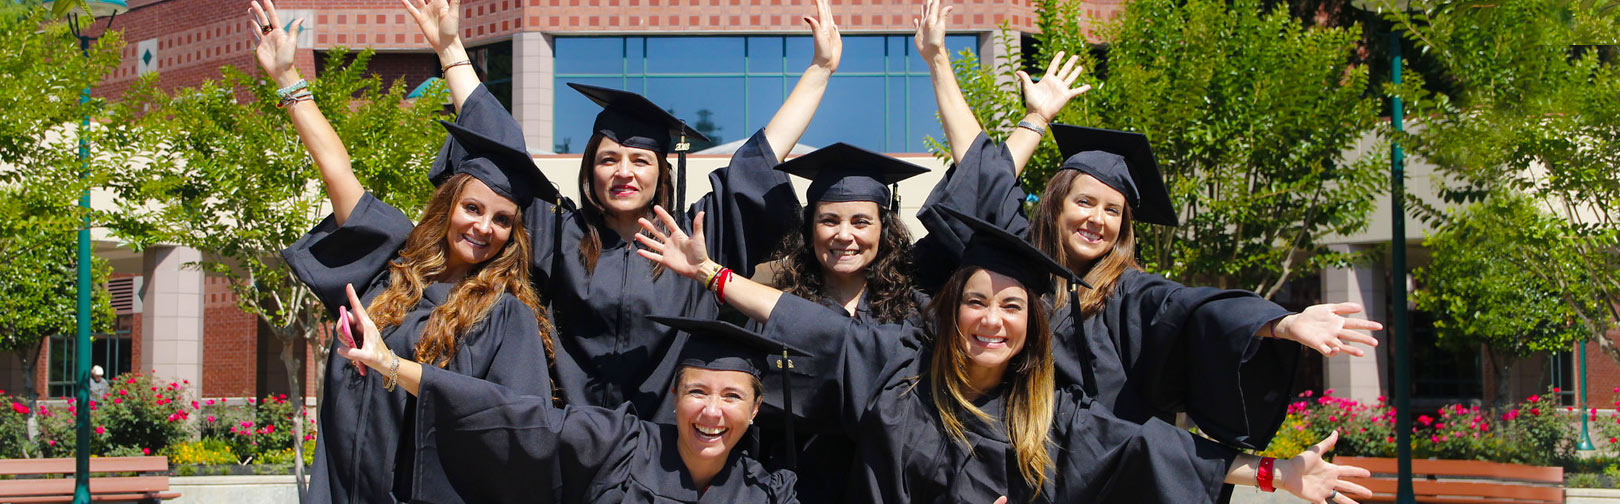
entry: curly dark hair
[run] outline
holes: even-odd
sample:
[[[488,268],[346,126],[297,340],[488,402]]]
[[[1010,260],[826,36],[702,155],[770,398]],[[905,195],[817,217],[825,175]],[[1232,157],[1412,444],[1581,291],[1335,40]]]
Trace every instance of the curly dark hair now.
[[[897,214],[883,205],[879,205],[878,217],[881,233],[876,259],[866,267],[867,295],[873,315],[879,323],[899,323],[920,309],[911,293],[912,255],[912,240],[908,230]],[[784,261],[784,266],[776,275],[775,281],[777,289],[810,300],[823,300],[823,271],[811,244],[818,203],[805,206],[800,216],[799,231],[786,236],[774,257]]]

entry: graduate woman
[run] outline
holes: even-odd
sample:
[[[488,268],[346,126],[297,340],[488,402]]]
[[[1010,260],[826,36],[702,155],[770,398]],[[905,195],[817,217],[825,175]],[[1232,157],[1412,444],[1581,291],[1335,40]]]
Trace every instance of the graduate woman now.
[[[758,412],[764,394],[759,377],[764,366],[759,356],[786,351],[795,356],[803,353],[726,322],[701,319],[654,317],[656,322],[691,333],[692,341],[683,350],[672,391],[677,397],[670,422],[655,423],[640,419],[624,406],[614,409],[575,405],[556,407],[548,397],[519,394],[507,387],[453,373],[398,357],[381,337],[359,300],[350,295],[363,335],[363,344],[337,348],[337,354],[382,373],[396,373],[400,388],[419,398],[415,412],[418,440],[424,451],[446,460],[446,475],[470,483],[463,495],[467,501],[529,503],[554,501],[569,503],[797,503],[793,489],[794,475],[787,471],[768,471],[737,448]],[[563,475],[555,488],[548,484],[553,470]]]
[[[437,187],[420,214],[420,225],[365,190],[352,172],[347,151],[318,108],[294,66],[295,39],[268,0],[253,3],[250,11],[259,39],[256,51],[259,63],[281,88],[281,103],[321,173],[334,212],[282,254],[298,278],[340,319],[345,319],[345,285],[351,284],[382,328],[379,339],[404,356],[444,370],[498,383],[525,393],[549,397],[552,391],[547,354],[551,346],[544,313],[528,278],[529,245],[522,218],[538,182],[538,170],[522,151],[447,124],[472,152],[432,181]],[[442,486],[418,487],[422,480],[442,480],[440,460],[416,453],[408,395],[396,389],[393,370],[369,373],[340,359],[328,359],[310,494],[311,502],[368,503],[419,500],[455,501],[453,489]]]
[[[705,257],[701,224],[688,236],[659,208],[663,228],[646,221],[642,255],[696,281],[711,285],[717,297],[755,320],[764,320],[769,337],[807,349],[811,359],[836,361],[819,367],[817,383],[836,392],[820,396],[803,408],[809,417],[840,425],[861,446],[855,473],[849,481],[848,498],[855,502],[988,502],[1005,495],[1012,502],[1212,502],[1222,482],[1281,487],[1311,502],[1354,502],[1339,492],[1366,496],[1366,489],[1338,478],[1367,475],[1366,470],[1327,463],[1320,456],[1337,440],[1335,435],[1295,458],[1268,463],[1198,437],[1155,418],[1141,423],[1119,420],[1074,388],[1056,390],[1045,304],[1034,294],[1050,290],[1052,277],[1075,278],[1057,262],[999,227],[947,208],[941,210],[974,231],[960,252],[962,263],[925,311],[926,326],[865,324],[827,314],[827,308],[735,275]]]
[[[1059,384],[1081,384],[1119,417],[1139,422],[1155,417],[1170,421],[1177,412],[1187,411],[1203,432],[1221,441],[1252,449],[1264,449],[1281,423],[1289,401],[1298,347],[1277,340],[1290,340],[1330,356],[1342,351],[1360,357],[1363,352],[1347,343],[1378,344],[1373,338],[1355,331],[1381,329],[1379,323],[1344,317],[1362,309],[1353,303],[1315,305],[1295,314],[1248,291],[1189,287],[1143,271],[1135,261],[1134,221],[1174,226],[1178,221],[1147,141],[1143,135],[1052,124],[1054,135],[1066,159],[1048,183],[1031,220],[1022,213],[1026,194],[1016,179],[1041,140],[1044,131],[1066,101],[1089,88],[1069,89],[1081,71],[1073,57],[1060,69],[1061,52],[1038,84],[1020,71],[1028,113],[1002,145],[986,137],[958,88],[945,51],[925,49],[945,131],[958,164],[929,199],[927,205],[985,207],[991,222],[1030,241],[1080,275],[1092,288],[1080,291],[1077,306],[1069,302],[1067,281],[1059,278],[1055,294],[1059,305],[1053,316],[1054,356]],[[921,32],[941,40],[950,8],[932,0],[925,2]],[[954,240],[952,229],[968,232],[942,216],[919,215],[935,240]],[[1079,327],[1069,313],[1081,310]]]
[[[700,135],[661,107],[634,93],[571,83],[572,87],[605,108],[597,117],[582,156],[578,184],[582,204],[556,199],[537,200],[524,219],[532,232],[534,281],[556,315],[558,384],[566,404],[612,407],[630,401],[640,414],[668,421],[670,378],[685,337],[648,319],[647,315],[714,317],[719,307],[701,288],[634,256],[638,219],[650,216],[653,205],[670,205],[677,199],[674,173],[666,156]],[[712,192],[696,200],[687,211],[689,216],[703,210],[713,235],[708,254],[740,274],[749,275],[791,231],[799,203],[786,174],[772,169],[792,149],[808,125],[841,58],[841,39],[826,1],[816,1],[817,15],[804,18],[812,32],[815,50],[812,62],[770,122],[740,147],[726,167],[709,174]],[[453,96],[462,111],[457,123],[492,137],[521,142],[521,130],[504,108],[478,84],[458,37],[457,2],[402,0],[442,59]],[[458,158],[460,148],[452,138],[441,155],[441,160]]]

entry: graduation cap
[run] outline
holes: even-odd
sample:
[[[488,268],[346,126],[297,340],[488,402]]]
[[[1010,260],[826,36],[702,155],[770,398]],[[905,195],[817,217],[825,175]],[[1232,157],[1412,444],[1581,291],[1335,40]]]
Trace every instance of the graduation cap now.
[[[592,131],[625,146],[650,150],[661,153],[677,152],[676,196],[675,209],[685,209],[685,154],[690,149],[688,137],[707,142],[708,138],[687,125],[681,120],[638,93],[576,83],[566,83],[572,88],[579,92],[604,109],[596,116]],[[671,138],[678,138],[679,142],[672,145]]]
[[[515,202],[519,208],[526,209],[536,197],[555,202],[559,196],[556,190],[545,178],[521,144],[515,144],[509,139],[496,139],[464,126],[440,120],[441,124],[449,131],[455,148],[446,147],[445,153],[455,153],[441,156],[442,162],[435,162],[428,175],[429,181],[436,187],[441,185],[453,175],[463,173],[469,174],[483,182],[494,192]]]
[[[1090,175],[1112,188],[1124,194],[1136,220],[1169,226],[1178,226],[1178,217],[1165,185],[1155,157],[1146,136],[1140,133],[1085,127],[1054,123],[1050,129],[1065,159],[1059,169],[1073,169]]]
[[[784,410],[792,411],[791,379],[792,356],[809,356],[809,352],[724,321],[710,319],[648,315],[648,319],[692,335],[682,351],[680,366],[723,371],[741,371],[760,378],[773,360],[783,376]],[[784,415],[786,446],[795,446],[792,415]],[[789,449],[787,464],[790,469],[796,467],[796,455]]]
[[[811,180],[807,193],[807,203],[869,201],[898,211],[899,197],[890,187],[905,179],[927,172],[927,168],[892,157],[840,142],[822,148],[777,165],[776,169]]]
[[[1067,280],[1071,316],[1075,328],[1083,328],[1078,293],[1080,287],[1093,288],[1076,274],[1022,238],[1000,227],[947,206],[939,206],[940,210],[971,228],[973,233],[967,240],[961,255],[961,266],[975,266],[1011,277],[1020,282],[1031,295],[1052,291],[1054,277],[1061,277]],[[1082,360],[1083,387],[1087,393],[1096,398],[1093,358],[1088,347]]]

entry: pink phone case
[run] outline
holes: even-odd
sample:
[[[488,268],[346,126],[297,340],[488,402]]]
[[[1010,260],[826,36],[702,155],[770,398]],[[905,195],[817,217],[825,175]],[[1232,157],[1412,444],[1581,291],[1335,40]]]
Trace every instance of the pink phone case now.
[[[338,331],[345,344],[352,348],[359,348],[353,333],[356,328],[357,322],[347,309],[347,306],[340,306],[338,325]],[[366,372],[366,366],[356,363],[356,367],[360,375],[364,376]]]

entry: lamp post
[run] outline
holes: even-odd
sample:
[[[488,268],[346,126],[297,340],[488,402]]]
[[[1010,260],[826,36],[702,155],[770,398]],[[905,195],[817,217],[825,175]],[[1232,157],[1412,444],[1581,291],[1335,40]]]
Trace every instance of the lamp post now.
[[[1577,342],[1581,368],[1580,383],[1580,391],[1581,395],[1580,402],[1581,407],[1579,413],[1582,421],[1581,426],[1581,435],[1577,446],[1577,450],[1588,451],[1596,450],[1590,438],[1588,427],[1588,410],[1589,406],[1588,399],[1588,388],[1587,375],[1588,371],[1586,355],[1586,342]]]
[[[90,193],[88,187],[81,193],[79,203],[85,214],[77,239],[77,292],[75,358],[76,409],[75,478],[74,504],[86,504],[90,502],[89,488],[90,428],[89,388],[91,360],[90,328],[91,324],[91,260],[89,226]],[[93,24],[98,17],[109,16],[106,30],[110,28],[117,14],[130,10],[125,0],[89,0],[76,2],[65,14],[73,35],[78,39],[80,51],[87,57],[91,41],[95,38],[84,33],[81,18],[88,20],[88,24]],[[87,114],[82,120],[78,132],[78,154],[82,167],[81,177],[88,175],[89,148],[85,133],[89,127],[89,118]],[[91,96],[91,89],[87,86],[81,93],[80,104],[87,103]],[[56,4],[52,1],[45,4]]]
[[[1393,341],[1393,382],[1390,387],[1396,410],[1395,438],[1397,453],[1397,479],[1396,504],[1412,504],[1416,502],[1412,483],[1411,450],[1411,364],[1408,309],[1404,182],[1404,154],[1398,137],[1403,131],[1403,102],[1398,94],[1391,97],[1391,126],[1394,133],[1391,139],[1390,163],[1391,183],[1391,323],[1389,328]],[[1386,9],[1410,11],[1409,0],[1352,0],[1351,5],[1363,11],[1381,13]],[[1391,69],[1391,81],[1398,88],[1401,83],[1401,38],[1399,30],[1393,30],[1388,34]]]

